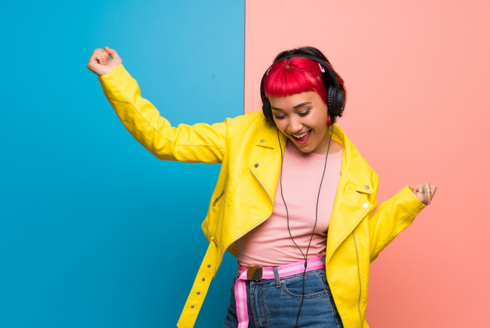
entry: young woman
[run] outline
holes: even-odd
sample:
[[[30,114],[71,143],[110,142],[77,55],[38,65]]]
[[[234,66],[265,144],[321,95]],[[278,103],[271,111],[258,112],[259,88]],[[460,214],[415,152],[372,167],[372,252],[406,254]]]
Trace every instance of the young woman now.
[[[343,81],[320,51],[309,46],[280,53],[264,75],[261,86],[263,111],[251,113],[211,125],[205,124],[170,126],[149,101],[142,98],[136,81],[126,72],[116,51],[107,48],[94,50],[87,67],[98,75],[107,98],[128,130],[139,142],[160,159],[187,162],[221,163],[221,170],[202,228],[210,244],[178,323],[178,327],[193,327],[211,280],[227,250],[237,257],[239,265],[224,327],[369,327],[364,319],[367,300],[369,265],[379,254],[415,217],[432,199],[437,188],[428,182],[406,187],[377,208],[378,177],[342,130],[334,124],[343,111],[345,103],[345,90]]]

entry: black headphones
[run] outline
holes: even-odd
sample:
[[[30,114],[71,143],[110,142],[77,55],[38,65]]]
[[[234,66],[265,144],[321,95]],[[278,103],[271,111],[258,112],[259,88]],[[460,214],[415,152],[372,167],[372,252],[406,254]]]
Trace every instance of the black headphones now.
[[[262,78],[260,88],[261,98],[263,103],[262,110],[267,120],[274,122],[273,115],[270,102],[265,93],[264,86],[264,79],[267,75],[272,67],[279,61],[296,57],[302,57],[310,59],[320,64],[324,68],[321,73],[322,79],[325,89],[327,92],[327,107],[332,123],[335,123],[336,117],[341,116],[345,106],[346,97],[345,96],[345,92],[340,85],[336,74],[331,67],[328,60],[325,61],[315,56],[307,54],[295,53],[297,54],[288,54],[278,59],[267,69]]]

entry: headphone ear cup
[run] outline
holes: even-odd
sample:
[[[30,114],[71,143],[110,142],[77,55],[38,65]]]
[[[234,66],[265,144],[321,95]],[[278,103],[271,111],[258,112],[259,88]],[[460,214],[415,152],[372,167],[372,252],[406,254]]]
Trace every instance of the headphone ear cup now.
[[[272,115],[272,111],[270,102],[267,97],[263,98],[262,97],[263,104],[262,108],[263,112],[264,115],[267,120],[270,121],[274,122]]]
[[[341,112],[344,106],[345,102],[344,91],[340,90],[334,86],[329,86],[327,94],[327,104],[329,112],[331,115],[336,116]]]

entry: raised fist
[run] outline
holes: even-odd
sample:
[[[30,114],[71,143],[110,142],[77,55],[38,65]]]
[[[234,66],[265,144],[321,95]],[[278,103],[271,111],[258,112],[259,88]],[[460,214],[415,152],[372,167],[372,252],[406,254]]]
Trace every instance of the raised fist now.
[[[417,185],[413,187],[412,186],[412,190],[415,195],[420,201],[426,205],[428,205],[431,203],[432,199],[435,194],[437,188],[435,185],[428,183],[422,183]]]
[[[115,50],[109,48],[108,46],[103,49],[99,48],[94,51],[91,56],[87,65],[87,68],[99,76],[106,74],[119,65],[122,64],[122,60],[119,56]]]

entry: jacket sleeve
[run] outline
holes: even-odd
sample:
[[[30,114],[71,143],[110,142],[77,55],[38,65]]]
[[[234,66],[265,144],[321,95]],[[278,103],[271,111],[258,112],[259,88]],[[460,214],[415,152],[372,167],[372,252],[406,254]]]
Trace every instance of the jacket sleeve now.
[[[422,210],[425,206],[413,193],[410,187],[407,186],[397,193],[391,198],[380,205],[377,213],[370,213],[369,223],[370,239],[370,261],[373,262],[379,254],[397,235],[411,224],[415,218]],[[373,212],[375,211],[377,203],[377,195],[379,180],[378,175],[374,173],[374,192],[370,201],[373,205]]]
[[[226,123],[219,123],[211,125],[205,124],[196,124],[192,126],[182,124],[177,127],[172,127],[168,121],[160,115],[159,111],[147,100],[141,97],[139,86],[121,64],[106,74],[99,77],[104,93],[123,124],[133,137],[158,158],[164,160],[173,160],[191,163],[201,162],[206,163],[221,163],[226,149]]]

